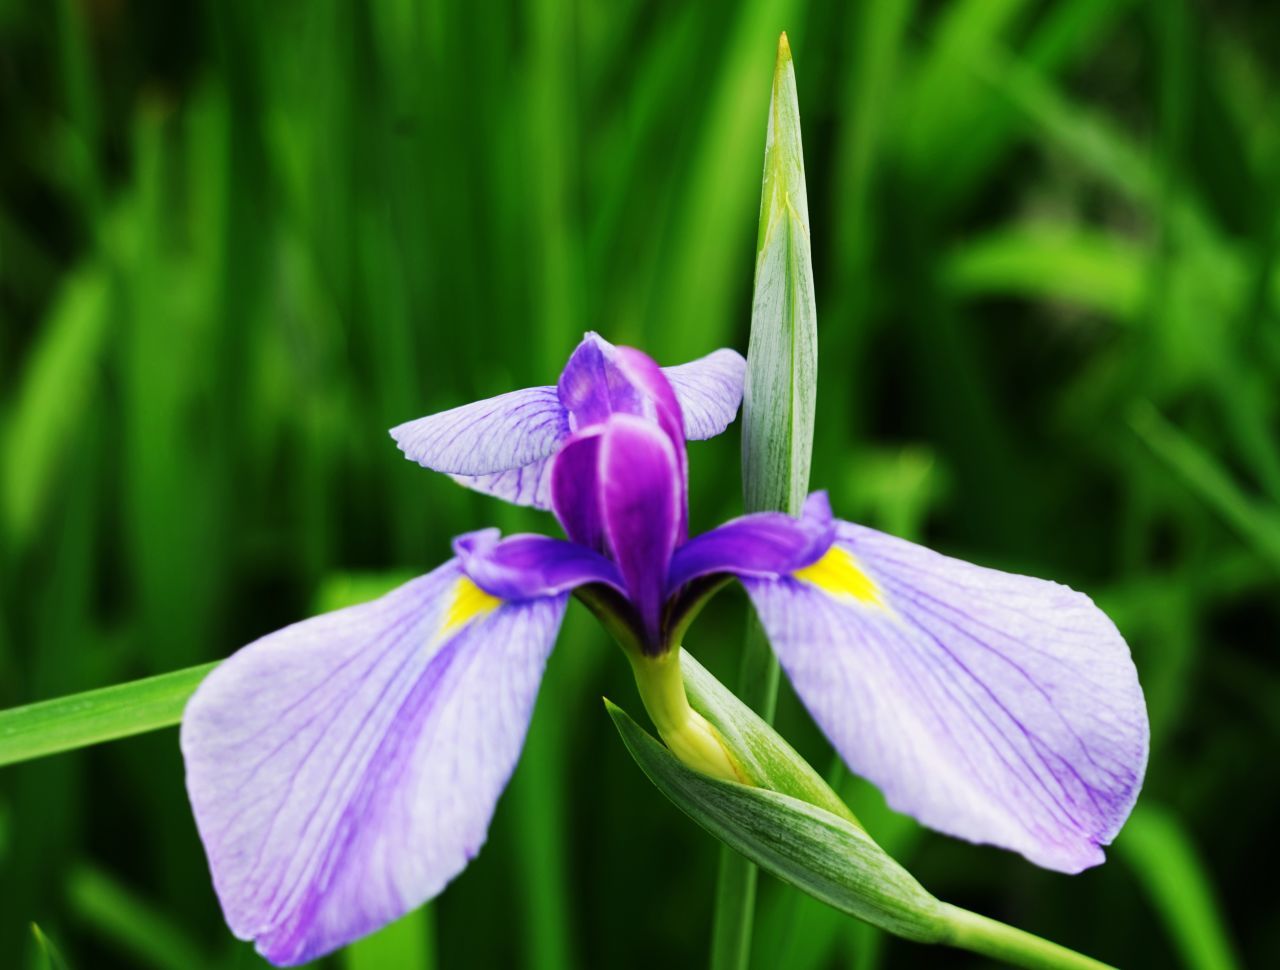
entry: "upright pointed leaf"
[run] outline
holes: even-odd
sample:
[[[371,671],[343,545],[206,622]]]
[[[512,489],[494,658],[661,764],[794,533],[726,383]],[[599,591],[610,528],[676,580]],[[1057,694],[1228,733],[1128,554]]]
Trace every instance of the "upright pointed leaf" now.
[[[784,33],[779,43],[768,122],[747,375],[744,400],[743,467],[747,511],[781,510],[798,515],[808,489],[816,400],[817,352],[816,312],[807,203],[795,75],[789,44]]]
[[[798,516],[807,493],[814,430],[817,358],[816,316],[808,214],[795,75],[788,38],[784,32],[779,40],[768,119],[757,247],[751,330],[743,405],[743,467],[745,504],[748,511],[780,510]],[[712,970],[743,970],[749,961],[756,879],[755,867],[740,857],[724,852],[721,859],[713,933]],[[752,614],[742,658],[738,693],[743,701],[770,721],[776,704],[779,669],[760,626]]]

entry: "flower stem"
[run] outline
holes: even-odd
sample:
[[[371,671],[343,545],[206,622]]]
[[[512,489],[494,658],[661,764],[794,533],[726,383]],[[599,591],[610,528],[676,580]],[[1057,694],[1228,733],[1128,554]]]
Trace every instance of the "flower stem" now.
[[[948,933],[943,941],[953,946],[1000,960],[1009,964],[1034,970],[1112,970],[1109,965],[1011,926],[949,904],[941,903],[942,913],[948,927]]]
[[[712,940],[711,970],[745,970],[749,966],[758,873],[755,863],[726,847],[722,847],[717,881]],[[738,685],[738,697],[768,723],[772,722],[775,711],[780,671],[778,663],[755,615],[751,613],[748,618],[748,631],[745,640]]]
[[[745,782],[745,777],[735,764],[718,732],[705,718],[690,706],[680,668],[680,647],[673,646],[663,654],[652,656],[627,651],[643,703],[659,733],[673,754],[685,764],[713,777],[736,782]]]

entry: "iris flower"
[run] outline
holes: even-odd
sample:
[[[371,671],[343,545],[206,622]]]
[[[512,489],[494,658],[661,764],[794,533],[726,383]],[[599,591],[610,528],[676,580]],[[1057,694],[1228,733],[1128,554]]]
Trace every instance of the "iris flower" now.
[[[833,516],[824,493],[811,495],[800,518],[768,512],[744,516],[689,539],[685,439],[712,437],[732,422],[741,398],[745,362],[729,350],[665,371],[642,353],[588,334],[554,386],[516,392],[401,425],[391,433],[409,457],[483,492],[553,510],[568,539],[478,531],[456,538],[450,561],[379,599],[297,623],[245,646],[206,678],[186,708],[181,737],[191,804],[228,925],[277,965],[305,962],[381,927],[436,895],[478,852],[524,740],[542,674],[571,594],[586,602],[625,649],[650,716],[669,747],[687,764],[723,779],[747,781],[715,729],[689,707],[679,673],[680,640],[703,601],[732,578],[743,585],[796,692],[851,769],[880,785],[892,806],[949,835],[1012,849],[1041,866],[1073,873],[1098,862],[1136,800],[1146,762],[1148,731],[1143,698],[1127,646],[1111,622],[1086,596],[1054,583],[975,566]]]

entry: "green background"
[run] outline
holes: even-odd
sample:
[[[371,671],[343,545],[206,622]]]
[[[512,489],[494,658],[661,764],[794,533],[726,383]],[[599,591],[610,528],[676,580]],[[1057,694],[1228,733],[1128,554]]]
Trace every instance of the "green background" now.
[[[451,535],[487,525],[554,530],[547,516],[502,507],[404,461],[385,433],[394,423],[515,387],[550,382],[585,328],[674,364],[726,344],[745,351],[766,113],[777,32],[786,27],[794,50],[805,139],[819,316],[820,384],[813,486],[829,488],[838,513],[986,564],[1056,578],[1093,594],[1130,639],[1151,710],[1153,741],[1146,790],[1105,866],[1073,878],[1041,871],[1011,855],[934,836],[887,812],[868,785],[841,781],[870,830],[938,895],[1126,967],[1270,965],[1280,953],[1280,924],[1265,855],[1280,805],[1277,580],[1280,569],[1280,357],[1278,48],[1280,17],[1265,4],[1095,0],[831,3],[770,2],[244,3],[0,1],[0,707],[206,662],[313,610],[364,597],[444,560]],[[641,713],[623,658],[576,605],[551,663],[524,756],[481,856],[432,907],[327,963],[352,968],[700,966],[706,959],[717,847],[647,784],[607,722],[601,694]],[[34,920],[74,967],[255,967],[260,961],[223,927],[183,792],[175,730],[0,771],[0,963],[44,965]],[[757,967],[973,967],[976,958],[888,940],[764,878],[757,922]],[[692,526],[703,530],[741,509],[736,432],[691,448]],[[736,668],[746,601],[724,595],[693,628],[689,646],[727,679]],[[833,758],[786,687],[778,724],[820,770]]]

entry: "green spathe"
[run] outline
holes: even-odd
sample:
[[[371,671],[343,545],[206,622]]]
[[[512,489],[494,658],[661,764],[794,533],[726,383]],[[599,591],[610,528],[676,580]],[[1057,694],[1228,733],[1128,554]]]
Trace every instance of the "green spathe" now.
[[[946,937],[941,904],[855,824],[826,810],[781,793],[714,779],[688,768],[634,722],[623,710],[606,701],[606,706],[631,754],[653,783],[680,808],[707,831],[782,880],[847,913],[909,939],[934,943]]]
[[[861,828],[851,811],[825,781],[772,726],[722,684],[687,651],[681,653],[681,670],[690,705],[715,728],[740,771],[752,785],[796,798],[832,813]]]
[[[1106,970],[1106,964],[1002,923],[937,900],[861,828],[846,818],[787,794],[713,778],[688,767],[634,722],[625,712],[607,700],[605,705],[630,753],[656,787],[693,820],[732,849],[781,880],[847,914],[906,939],[922,943],[944,943],[1023,967],[1068,970]]]

